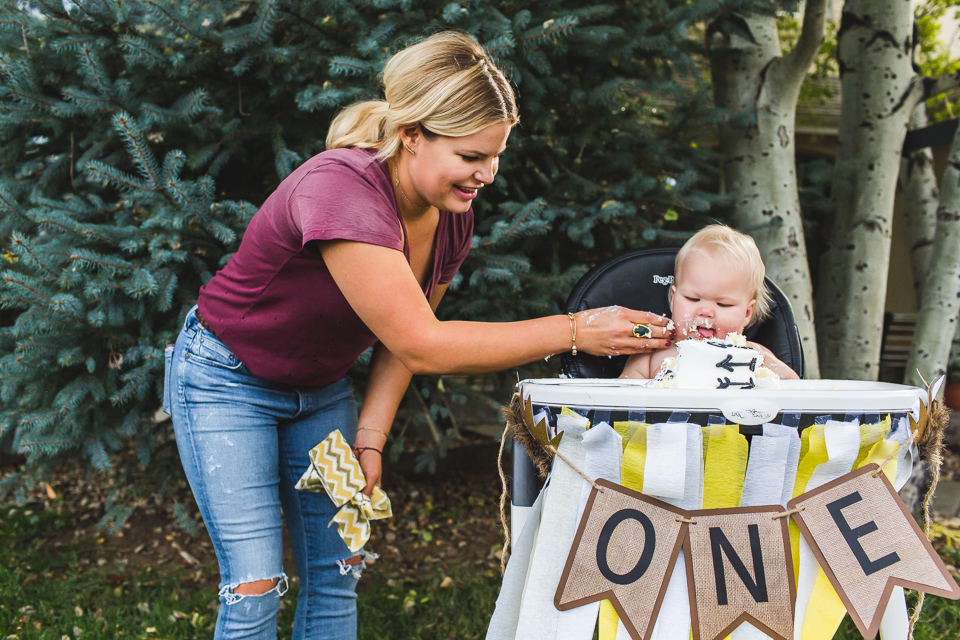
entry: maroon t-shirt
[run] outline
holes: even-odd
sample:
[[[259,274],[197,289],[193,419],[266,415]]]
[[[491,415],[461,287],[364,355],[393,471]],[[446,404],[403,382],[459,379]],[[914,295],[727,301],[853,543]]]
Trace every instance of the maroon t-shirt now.
[[[199,310],[220,340],[256,375],[266,380],[299,388],[315,388],[341,379],[359,355],[378,340],[345,300],[312,241],[341,239],[379,245],[403,252],[409,263],[409,250],[402,239],[408,237],[397,205],[386,163],[375,160],[375,151],[349,148],[326,151],[308,160],[281,183],[251,220],[238,250],[225,265],[200,291]],[[473,209],[461,215],[441,210],[435,239],[434,258],[425,292],[428,300],[437,285],[450,282],[468,253],[472,239]]]

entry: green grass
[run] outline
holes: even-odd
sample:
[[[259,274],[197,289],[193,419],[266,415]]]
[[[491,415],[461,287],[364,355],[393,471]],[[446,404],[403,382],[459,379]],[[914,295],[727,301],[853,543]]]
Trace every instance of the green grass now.
[[[216,576],[216,565],[195,567],[170,563],[155,569],[149,566],[131,570],[115,563],[82,562],[85,552],[80,544],[69,540],[71,517],[62,509],[39,510],[35,507],[5,507],[0,534],[0,547],[9,551],[0,563],[0,640],[13,636],[20,640],[91,640],[125,638],[173,639],[211,638],[216,616],[216,594],[208,576]],[[444,577],[438,570],[417,576],[418,582],[386,580],[371,567],[362,582],[359,596],[360,640],[483,638],[499,585],[499,575],[483,567],[461,566],[448,571],[448,586],[440,587]],[[290,636],[298,583],[294,580],[281,608],[279,631],[281,639]],[[50,539],[62,540],[61,546],[53,547]]]
[[[35,640],[90,640],[126,638],[179,640],[211,638],[216,616],[215,565],[195,567],[171,562],[159,567],[141,564],[131,569],[115,562],[96,563],[80,543],[72,540],[73,518],[61,503],[44,510],[35,506],[3,508],[0,547],[8,551],[0,564],[0,639]],[[476,566],[465,563],[442,570],[437,567],[403,579],[388,579],[373,566],[362,580],[359,599],[360,640],[421,640],[483,638],[499,585],[499,575],[487,565]],[[957,637],[960,626],[960,604],[928,596],[915,636],[917,640],[945,640]],[[279,638],[290,638],[297,584],[294,580],[281,608]],[[847,617],[836,640],[854,640],[861,637]],[[952,565],[960,564],[960,553],[948,550],[944,558]]]

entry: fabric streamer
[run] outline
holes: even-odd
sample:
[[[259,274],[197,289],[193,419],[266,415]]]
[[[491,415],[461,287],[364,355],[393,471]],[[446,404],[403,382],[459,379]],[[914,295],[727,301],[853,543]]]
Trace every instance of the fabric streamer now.
[[[586,452],[583,470],[586,475],[593,480],[603,478],[619,484],[620,480],[622,451],[622,438],[609,424],[601,422],[589,429],[583,436],[583,447]],[[557,637],[566,640],[591,640],[597,623],[600,601],[565,611],[559,612],[558,633]],[[581,480],[581,486],[578,515],[576,522],[578,526],[593,486]],[[563,556],[561,563],[567,558]]]
[[[681,549],[673,569],[650,640],[688,640],[691,629],[691,615],[684,553]],[[683,484],[682,498],[678,499],[664,499],[665,502],[684,509],[694,510],[702,507],[703,454],[701,426],[694,424],[673,424],[668,425],[670,429],[685,432],[686,449],[683,453],[686,459],[684,464],[685,476],[680,480]],[[648,459],[655,456],[651,450]],[[649,468],[644,478],[649,478]]]
[[[558,637],[560,613],[554,605],[553,600],[569,550],[572,545],[578,522],[582,479],[576,471],[562,461],[555,459],[549,485],[546,489],[540,526],[521,603],[516,637],[525,640],[554,640]],[[558,418],[558,431],[565,432],[558,449],[575,467],[583,469],[586,453],[581,441],[590,422],[565,407]]]
[[[639,491],[643,491],[645,463],[647,453],[646,442],[648,424],[634,421],[622,421],[614,423],[614,429],[623,437],[624,447],[621,474],[621,484],[625,487]],[[625,638],[629,640],[629,636],[623,626],[619,622],[619,617],[612,605],[609,601],[605,600],[600,603],[599,618],[599,640],[621,640]]]
[[[512,547],[512,551],[502,581],[494,612],[486,633],[486,640],[514,640],[520,615],[522,598],[530,566],[533,550],[540,525],[545,489],[541,491],[529,511],[526,523]]]
[[[791,448],[795,449],[798,459],[800,446],[799,435],[794,428],[774,429],[775,425],[765,425],[763,435],[753,437],[750,443],[743,493],[740,506],[761,506],[781,503],[785,485],[792,487],[796,465],[796,461],[791,459]],[[732,640],[762,640],[770,637],[749,623],[743,623],[731,633]]]
[[[795,640],[827,640],[833,636],[838,626],[836,604],[838,597],[826,577],[820,578],[823,572],[805,540],[800,539],[799,548],[799,562],[797,566],[798,583],[795,616]],[[803,490],[809,491],[851,471],[860,451],[861,431],[858,421],[846,422],[830,421],[823,427],[823,443],[826,460],[815,467]],[[819,458],[823,453],[817,452]]]

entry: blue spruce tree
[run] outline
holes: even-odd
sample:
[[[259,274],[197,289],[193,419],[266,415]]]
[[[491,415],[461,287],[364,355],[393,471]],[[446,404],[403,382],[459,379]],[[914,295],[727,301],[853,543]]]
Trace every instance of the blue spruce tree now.
[[[723,115],[712,109],[702,81],[702,23],[736,2],[661,0],[602,4],[569,0],[508,1],[316,0],[3,0],[0,6],[0,325],[0,448],[27,456],[22,471],[7,478],[1,490],[29,487],[65,459],[107,470],[115,453],[132,441],[140,462],[147,465],[158,442],[169,438],[169,423],[155,422],[161,391],[164,345],[173,340],[201,285],[230,257],[254,211],[283,177],[322,148],[328,123],[339,107],[378,95],[377,76],[389,54],[418,37],[451,27],[471,33],[488,48],[518,88],[521,115],[491,195],[478,205],[475,245],[442,310],[443,316],[498,322],[557,312],[569,290],[587,267],[617,252],[658,241],[710,209],[718,198],[703,190],[703,177],[714,175],[715,158],[698,142]],[[449,400],[476,393],[474,384],[428,381],[412,385],[434,420],[448,412]]]

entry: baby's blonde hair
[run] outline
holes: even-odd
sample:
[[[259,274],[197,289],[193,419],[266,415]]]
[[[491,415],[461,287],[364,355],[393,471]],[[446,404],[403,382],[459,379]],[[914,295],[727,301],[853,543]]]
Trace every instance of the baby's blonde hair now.
[[[487,56],[482,46],[468,34],[446,30],[398,52],[388,60],[382,74],[382,81],[386,100],[361,102],[348,106],[337,115],[330,126],[326,141],[326,148],[356,147],[377,149],[379,159],[391,157],[399,151],[401,144],[401,129],[419,124],[426,137],[432,134],[454,137],[471,135],[493,124],[506,123],[513,127],[519,120],[513,90],[503,74]]]
[[[715,257],[719,258],[729,265],[742,267],[749,278],[752,296],[756,301],[755,309],[748,326],[762,320],[770,315],[773,302],[772,298],[765,285],[765,267],[755,241],[749,236],[724,225],[716,224],[704,227],[687,241],[677,253],[675,263],[675,278],[679,278],[683,263],[692,251],[699,249],[709,249]]]

